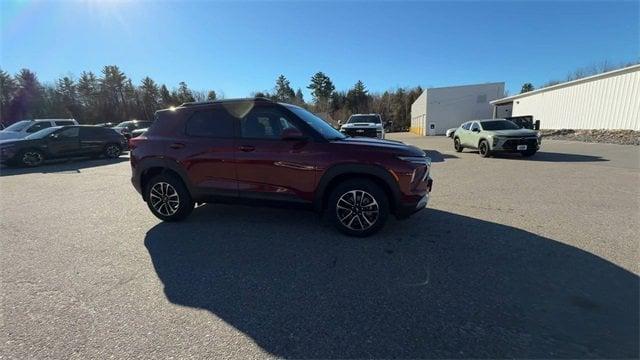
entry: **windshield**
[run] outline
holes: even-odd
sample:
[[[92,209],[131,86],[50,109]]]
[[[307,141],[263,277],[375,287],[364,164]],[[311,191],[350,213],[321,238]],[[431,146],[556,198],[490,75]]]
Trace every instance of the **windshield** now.
[[[122,122],[116,125],[115,128],[122,128],[126,127],[132,123],[133,122],[128,121],[124,121],[126,122]]]
[[[46,128],[29,135],[24,138],[26,139],[41,139],[49,135],[59,129],[63,127],[59,126],[55,126],[57,127],[52,127]]]
[[[21,120],[23,121],[19,121],[7,127],[4,131],[8,131],[19,132],[25,129],[32,121],[28,120]]]
[[[506,120],[496,120],[492,121],[485,121],[481,122],[481,127],[482,125],[483,130],[511,130],[520,129],[520,127],[514,123],[510,121]]]
[[[374,123],[378,124],[381,123],[380,118],[376,115],[352,115],[349,119],[347,123]]]
[[[338,131],[325,121],[317,116],[306,110],[302,108],[295,106],[286,106],[290,110],[315,130],[328,140],[332,140],[341,139],[345,138],[346,136]]]

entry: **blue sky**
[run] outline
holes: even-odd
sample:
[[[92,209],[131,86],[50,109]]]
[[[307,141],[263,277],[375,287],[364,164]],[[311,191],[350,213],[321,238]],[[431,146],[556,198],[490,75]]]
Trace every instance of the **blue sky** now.
[[[572,70],[606,61],[617,63],[637,60],[640,56],[640,1],[578,2],[526,2],[522,1],[464,2],[272,2],[154,1],[17,1],[0,1],[1,69],[14,73],[24,67],[32,69],[42,81],[49,82],[67,74],[78,76],[83,69],[99,73],[103,65],[116,64],[136,82],[146,75],[171,87],[184,80],[193,89],[222,91],[226,97],[248,96],[251,91],[271,90],[279,73],[287,76],[294,88],[302,88],[308,100],[308,79],[317,71],[323,71],[331,77],[338,89],[348,89],[360,78],[371,91],[382,91],[400,86],[447,86],[474,83],[505,81],[510,93],[518,92],[522,83],[529,82],[539,85],[551,79],[562,79]]]

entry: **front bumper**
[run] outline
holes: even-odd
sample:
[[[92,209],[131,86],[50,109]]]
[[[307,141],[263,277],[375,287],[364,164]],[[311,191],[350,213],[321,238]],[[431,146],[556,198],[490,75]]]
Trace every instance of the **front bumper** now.
[[[430,197],[430,193],[433,185],[433,179],[429,176],[425,181],[427,190],[423,195],[415,197],[410,201],[404,202],[397,207],[395,216],[400,219],[406,218],[419,211],[427,207],[429,202]]]
[[[531,149],[539,150],[541,144],[541,140],[536,137],[530,137],[526,138],[492,138],[491,149],[492,151],[509,152],[515,152],[533,150]]]

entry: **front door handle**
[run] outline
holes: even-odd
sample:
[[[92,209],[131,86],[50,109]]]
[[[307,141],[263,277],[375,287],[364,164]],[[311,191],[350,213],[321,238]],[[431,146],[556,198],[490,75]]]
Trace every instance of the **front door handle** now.
[[[172,144],[168,146],[172,149],[181,149],[185,147],[185,144],[181,143],[172,143]]]
[[[239,145],[239,150],[240,150],[244,152],[251,152],[255,150],[255,147],[250,145],[241,145],[240,147]]]

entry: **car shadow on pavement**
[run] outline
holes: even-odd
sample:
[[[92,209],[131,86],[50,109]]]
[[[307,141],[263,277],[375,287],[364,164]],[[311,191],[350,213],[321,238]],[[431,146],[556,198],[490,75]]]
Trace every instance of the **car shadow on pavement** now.
[[[159,223],[146,233],[145,243],[168,300],[178,305],[207,310],[253,339],[262,349],[276,356],[290,358],[520,358],[637,357],[639,350],[639,276],[597,256],[574,247],[512,227],[438,210],[427,209],[404,221],[391,221],[381,233],[366,239],[349,238],[339,234],[312,213],[222,205],[206,205],[197,209],[185,223]]]
[[[447,159],[454,159],[458,158],[457,156],[449,154],[445,154],[438,152],[440,151],[434,150],[422,149],[426,154],[427,157],[431,158],[432,162],[444,162],[446,158]]]
[[[84,158],[76,159],[54,160],[48,161],[43,165],[36,167],[12,167],[4,166],[0,167],[0,177],[38,173],[58,173],[62,172],[79,173],[83,169],[129,161],[129,157],[121,157],[114,159],[90,159]]]
[[[605,162],[610,160],[599,156],[575,154],[540,151],[534,155],[529,157],[523,157],[520,153],[497,152],[493,153],[491,156],[496,158],[533,161],[548,162]],[[465,149],[464,152],[478,154],[478,151]]]

